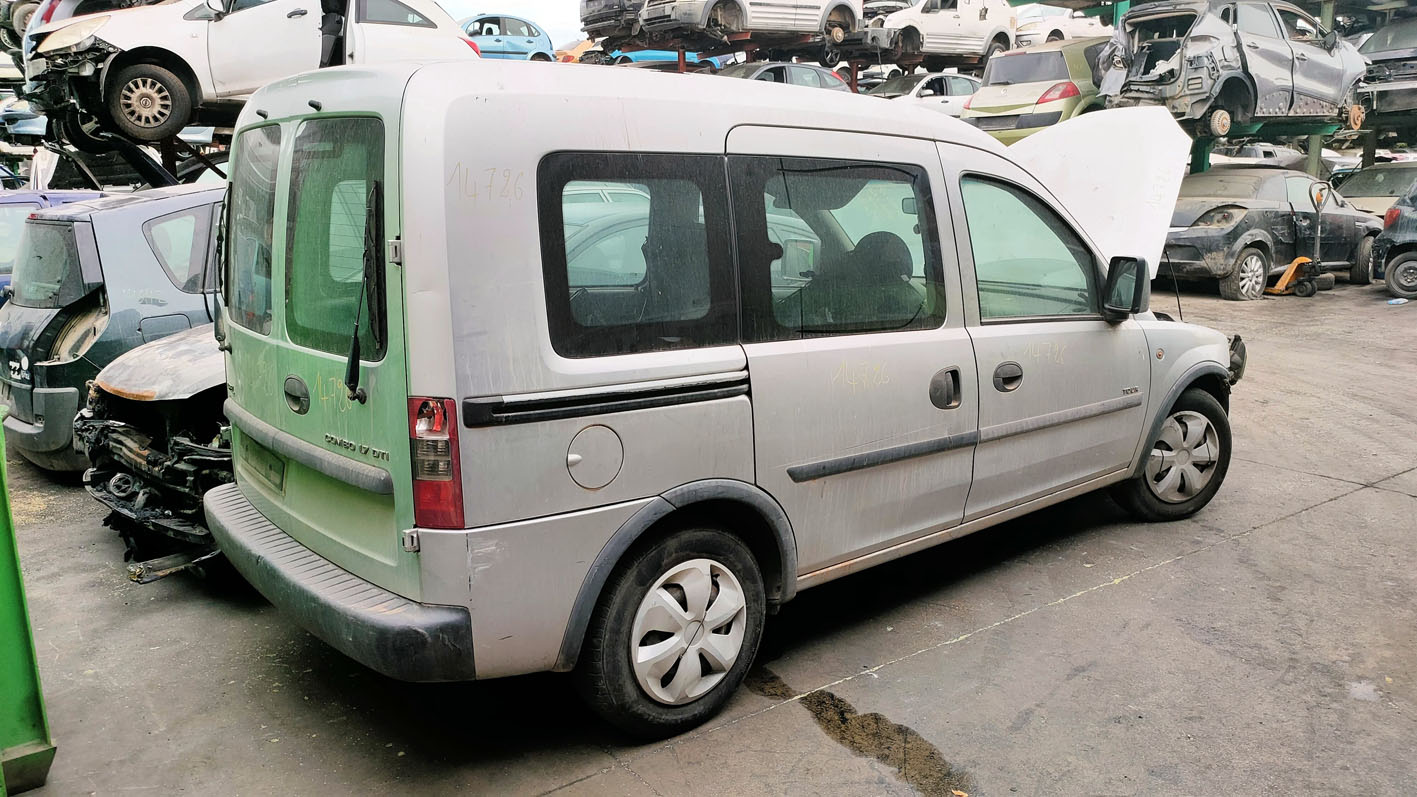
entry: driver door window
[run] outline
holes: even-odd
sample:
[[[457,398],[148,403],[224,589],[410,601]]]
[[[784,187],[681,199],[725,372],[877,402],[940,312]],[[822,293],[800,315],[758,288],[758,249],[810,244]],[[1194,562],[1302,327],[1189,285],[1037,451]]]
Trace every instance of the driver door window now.
[[[966,177],[961,182],[976,277],[981,320],[1068,316],[1094,317],[1098,315],[1093,254],[1075,232],[1040,199],[1014,185],[982,178]]]
[[[1280,18],[1284,24],[1288,38],[1295,41],[1311,42],[1317,42],[1321,37],[1317,24],[1311,20],[1293,11],[1282,9],[1277,9]]]

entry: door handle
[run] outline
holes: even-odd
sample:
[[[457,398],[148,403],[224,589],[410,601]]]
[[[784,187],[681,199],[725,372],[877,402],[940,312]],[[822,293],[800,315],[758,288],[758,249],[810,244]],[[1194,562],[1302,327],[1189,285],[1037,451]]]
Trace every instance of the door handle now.
[[[308,412],[310,405],[310,396],[308,386],[300,377],[293,375],[288,375],[284,381],[283,390],[287,403],[291,410],[302,415]]]
[[[1296,53],[1296,60],[1303,61],[1308,61],[1308,56],[1303,53]]]
[[[1021,386],[1023,379],[1023,372],[1021,366],[1015,362],[1006,362],[999,365],[995,370],[993,376],[993,385],[998,392],[1013,392]]]
[[[306,9],[295,9],[287,14],[287,18],[293,18],[304,17],[308,13]]]
[[[960,371],[958,367],[950,367],[939,371],[932,377],[929,387],[929,396],[932,404],[939,409],[946,410],[958,408],[961,404]]]
[[[1259,44],[1253,41],[1249,41],[1251,42],[1246,42],[1246,47],[1256,50],[1260,49]]]

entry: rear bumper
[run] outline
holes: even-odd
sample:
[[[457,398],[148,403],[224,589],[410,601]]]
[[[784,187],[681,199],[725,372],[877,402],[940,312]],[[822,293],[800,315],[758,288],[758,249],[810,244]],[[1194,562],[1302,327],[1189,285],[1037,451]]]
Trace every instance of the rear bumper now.
[[[640,22],[642,29],[651,32],[658,32],[677,29],[687,29],[700,32],[706,28],[709,9],[707,2],[676,2],[669,4],[645,8],[642,12]]]
[[[395,594],[351,574],[308,549],[267,520],[241,493],[235,483],[210,490],[204,500],[208,526],[222,551],[241,574],[271,602],[320,639],[350,657],[387,676],[406,681],[429,682],[470,680],[475,677],[471,620],[467,608],[421,604]]]
[[[78,388],[33,388],[30,394],[32,422],[27,422],[13,415],[7,416],[4,421],[5,434],[10,445],[27,451],[47,454],[54,453],[66,453],[73,450],[73,420],[78,411],[79,401]],[[84,461],[75,454],[76,461]]]

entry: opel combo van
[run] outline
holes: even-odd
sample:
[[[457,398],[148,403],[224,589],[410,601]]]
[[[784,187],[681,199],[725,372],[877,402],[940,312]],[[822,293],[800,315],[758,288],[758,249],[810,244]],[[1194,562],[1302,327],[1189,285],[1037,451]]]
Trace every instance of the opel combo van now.
[[[1044,186],[984,133],[930,111],[904,107],[884,115],[877,99],[706,77],[487,61],[322,70],[266,86],[247,105],[234,140],[220,336],[227,358],[235,481],[205,494],[208,524],[229,560],[274,603],[329,644],[388,676],[421,682],[489,678],[546,670],[572,671],[592,707],[634,734],[665,735],[699,724],[722,706],[752,663],[767,614],[805,589],[1105,486],[1142,518],[1165,521],[1198,512],[1218,491],[1232,455],[1227,396],[1244,360],[1219,333],[1147,313],[1148,267],[1133,257],[1104,262],[1097,246]],[[583,201],[611,184],[639,201]],[[609,121],[588,132],[565,118]]]

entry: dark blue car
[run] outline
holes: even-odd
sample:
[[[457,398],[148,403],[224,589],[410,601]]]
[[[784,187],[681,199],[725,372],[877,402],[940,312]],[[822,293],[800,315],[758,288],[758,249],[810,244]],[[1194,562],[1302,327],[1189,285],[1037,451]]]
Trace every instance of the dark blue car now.
[[[1385,282],[1389,292],[1398,298],[1417,299],[1417,183],[1414,183],[1407,191],[1386,213],[1384,220],[1384,229],[1375,241],[1373,249],[1373,276]]]
[[[99,197],[101,193],[94,191],[57,190],[53,191],[30,191],[18,190],[0,192],[0,306],[9,298],[8,286],[10,285],[15,257],[25,222],[29,215],[36,210]]]

